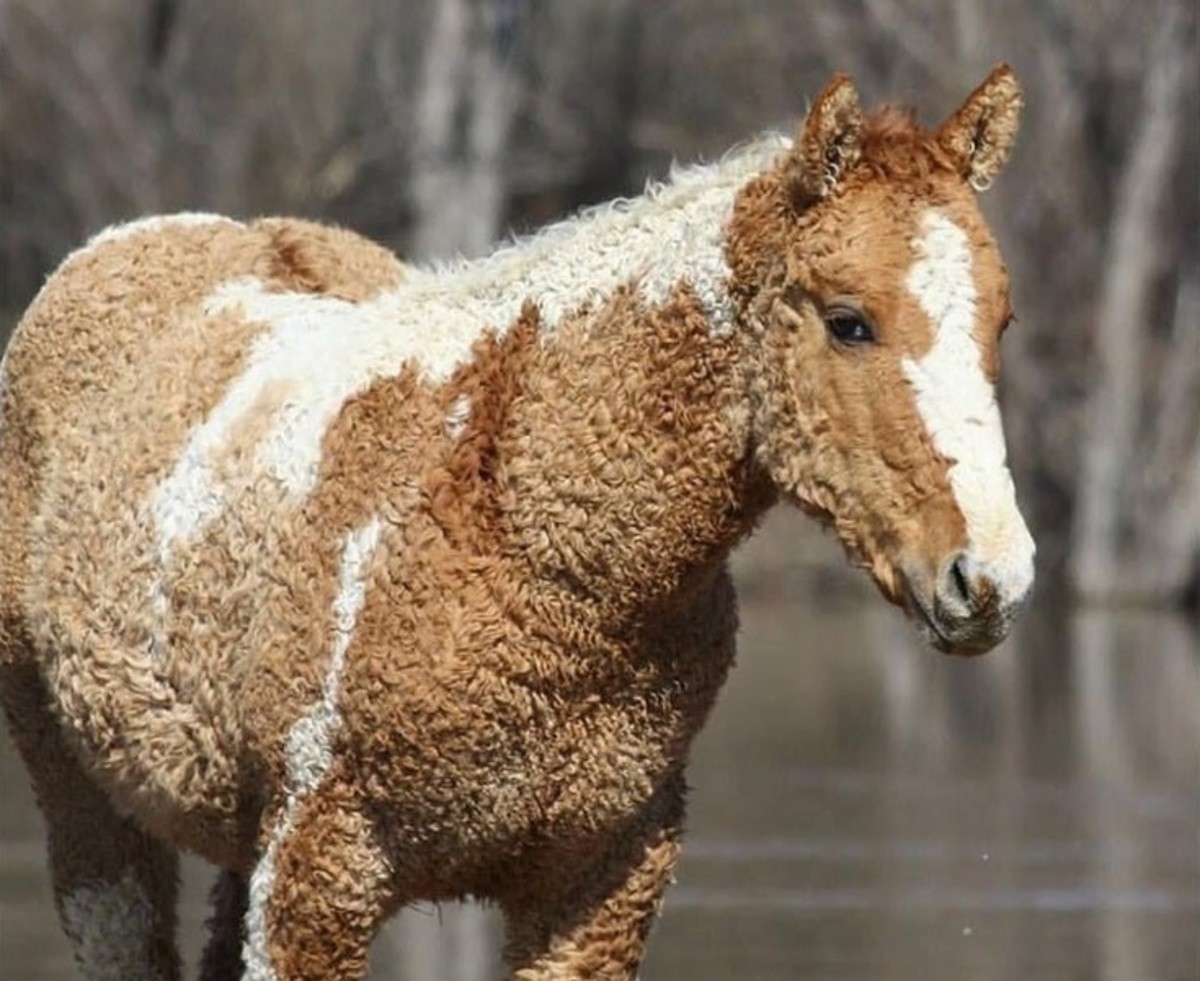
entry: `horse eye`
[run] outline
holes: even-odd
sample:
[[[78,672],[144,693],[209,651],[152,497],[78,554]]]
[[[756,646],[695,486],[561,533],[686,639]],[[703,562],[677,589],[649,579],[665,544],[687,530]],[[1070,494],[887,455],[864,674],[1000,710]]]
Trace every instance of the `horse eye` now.
[[[840,307],[827,311],[824,318],[828,332],[837,342],[848,345],[857,345],[870,343],[875,340],[874,329],[868,320],[860,313],[852,309]]]

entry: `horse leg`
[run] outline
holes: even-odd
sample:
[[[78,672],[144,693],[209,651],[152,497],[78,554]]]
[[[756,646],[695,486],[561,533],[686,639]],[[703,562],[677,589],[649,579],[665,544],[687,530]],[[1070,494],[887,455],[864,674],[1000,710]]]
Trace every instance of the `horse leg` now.
[[[246,937],[244,927],[247,908],[249,883],[246,877],[236,872],[222,869],[218,873],[210,894],[212,912],[208,921],[209,937],[200,964],[199,981],[239,981],[243,976],[244,967],[242,952]]]
[[[176,981],[181,969],[175,943],[175,907],[178,884],[177,852],[117,813],[103,791],[85,772],[52,713],[46,685],[31,658],[0,663],[0,690],[13,738],[30,772],[37,801],[47,823],[50,865],[56,906],[83,976],[90,981]]]
[[[644,954],[646,939],[672,875],[680,849],[680,827],[682,819],[682,784],[668,791],[642,820],[618,833],[598,860],[587,867],[563,866],[560,880],[548,888],[535,886],[534,892],[504,903],[508,929],[505,953],[512,981],[559,981],[578,978],[634,979]]]
[[[245,981],[299,981],[316,977],[333,981],[357,981],[366,975],[370,943],[383,919],[394,908],[391,869],[375,831],[349,787],[329,783],[271,809],[259,858],[250,880],[243,955],[246,967]]]

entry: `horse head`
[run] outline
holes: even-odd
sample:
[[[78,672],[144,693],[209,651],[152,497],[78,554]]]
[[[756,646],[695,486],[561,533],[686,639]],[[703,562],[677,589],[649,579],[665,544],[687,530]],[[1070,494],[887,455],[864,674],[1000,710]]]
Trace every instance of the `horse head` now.
[[[1002,168],[1015,139],[1022,98],[1013,72],[1001,65],[939,129],[922,130],[908,113],[888,108],[864,115],[851,80],[835,76],[815,101],[790,149],[738,198],[729,243],[730,262],[752,340],[752,428],[755,453],[782,494],[833,526],[853,562],[866,567],[887,599],[904,606],[937,648],[956,653],[981,653],[1001,641],[1032,588],[1034,544],[1015,500],[996,394],[1001,336],[1013,318],[1005,263],[975,199]]]

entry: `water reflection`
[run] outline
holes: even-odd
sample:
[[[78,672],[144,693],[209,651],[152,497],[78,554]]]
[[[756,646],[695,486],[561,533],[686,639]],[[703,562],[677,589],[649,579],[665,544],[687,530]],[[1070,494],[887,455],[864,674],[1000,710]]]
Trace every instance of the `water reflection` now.
[[[1194,979],[1199,976],[1198,761],[1200,742],[1200,665],[1194,628],[1181,620],[1151,615],[1090,612],[1065,616],[1043,609],[1010,643],[984,660],[954,661],[925,652],[886,610],[869,607],[807,612],[802,621],[769,600],[748,602],[741,669],[695,757],[692,840],[646,973],[663,978],[974,978]]]
[[[1007,645],[983,659],[959,662],[924,650],[898,616],[873,598],[818,589],[800,573],[801,582],[748,577],[740,664],[694,754],[689,841],[642,976],[655,979],[796,978],[928,979],[1193,979],[1199,975],[1200,854],[1200,663],[1194,624],[1164,616],[1093,611],[1067,615],[1045,602]],[[69,958],[52,914],[42,855],[42,833],[8,740],[0,744],[3,808],[0,814],[0,960],[14,978],[70,978]],[[491,914],[468,908],[410,910],[387,929],[375,948],[373,979],[464,981],[499,976],[500,926]],[[194,864],[186,869],[182,919],[186,954],[195,963],[207,873]]]

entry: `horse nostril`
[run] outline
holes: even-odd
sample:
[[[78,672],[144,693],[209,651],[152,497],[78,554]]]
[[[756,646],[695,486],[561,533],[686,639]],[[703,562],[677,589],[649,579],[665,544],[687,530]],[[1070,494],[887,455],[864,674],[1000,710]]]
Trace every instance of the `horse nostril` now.
[[[960,554],[951,565],[951,572],[953,584],[961,597],[965,601],[970,601],[970,587],[965,568],[965,556]]]
[[[911,611],[927,627],[934,645],[956,653],[979,653],[994,646],[1006,635],[1028,592],[1032,579],[1029,563],[1011,562],[1007,564],[980,557],[978,553],[966,549],[950,556],[941,564],[931,590],[927,577],[924,593],[910,587]]]
[[[967,558],[965,553],[959,553],[950,564],[945,578],[947,594],[968,610],[974,606],[969,575],[967,571]]]

